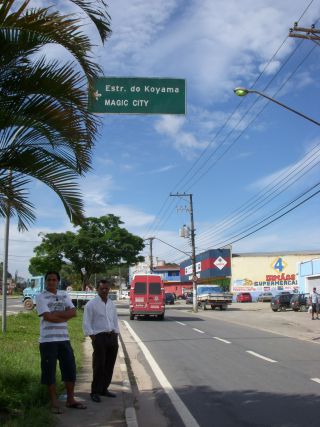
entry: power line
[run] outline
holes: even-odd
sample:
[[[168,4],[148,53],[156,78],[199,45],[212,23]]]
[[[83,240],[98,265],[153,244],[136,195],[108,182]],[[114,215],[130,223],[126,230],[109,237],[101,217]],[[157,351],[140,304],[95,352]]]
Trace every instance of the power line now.
[[[312,4],[314,0],[311,0],[305,9],[300,17],[297,22],[299,22],[308,10]]]
[[[211,141],[208,144],[191,167],[178,182],[175,187],[176,188],[182,183],[195,167],[213,143],[216,138],[225,127],[242,103],[240,102],[229,116],[222,126]],[[193,177],[197,175],[199,172],[208,162],[223,144],[226,140],[232,133],[236,126],[238,126],[250,110],[258,101],[257,99],[246,112],[244,116],[240,120],[223,141],[214,151],[203,163],[196,171],[191,177],[189,177],[185,184],[186,185],[191,181]],[[251,87],[254,87],[261,77],[267,68],[276,56],[288,38],[287,36],[280,45],[279,47],[269,60],[262,71],[257,78]],[[288,57],[274,76],[265,88],[267,88],[271,83],[277,76],[286,64],[296,52],[301,45],[302,41],[296,48]],[[240,137],[239,135],[219,158],[215,161],[214,165],[223,157]],[[158,229],[162,221],[163,222],[166,221],[170,215],[167,214],[166,220],[158,221]],[[198,182],[205,174],[203,172],[198,179],[191,186]],[[213,164],[207,169],[206,173],[212,168]],[[170,206],[166,209],[166,213],[167,213]],[[257,118],[259,114],[254,117]],[[251,121],[250,124],[251,125],[253,121]],[[249,126],[244,129],[246,130]],[[241,135],[245,132],[243,131]],[[191,187],[187,190],[189,191]]]
[[[42,243],[42,241],[25,240],[14,239],[10,239],[10,242],[28,243]],[[0,240],[4,240],[4,238],[0,238]]]
[[[232,244],[244,239],[245,238],[257,232],[286,215],[311,199],[320,193],[320,190],[319,190],[313,194],[282,214],[278,216],[274,219],[265,224],[264,225],[240,238],[232,241],[228,241],[227,245],[228,244]],[[291,202],[284,207],[286,207],[293,203],[295,201]],[[316,186],[320,185],[320,183],[319,182]],[[311,189],[310,188],[307,192],[311,191]],[[283,209],[285,208],[281,208],[278,212]],[[301,198],[301,197],[302,196],[298,197]]]
[[[293,71],[288,77],[281,85],[278,89],[273,96],[280,92],[290,79],[295,73],[299,68],[311,54],[314,51],[315,47],[312,47],[309,51],[298,64]],[[268,104],[265,104],[264,108],[259,112],[249,124],[240,134],[236,139],[237,140],[252,123],[256,119],[258,115],[260,115],[262,111],[266,108]],[[218,160],[232,147],[229,146],[222,154]],[[198,182],[199,179],[203,177],[206,172],[207,174],[207,169],[200,177],[196,182]],[[231,144],[233,145],[235,141]]]
[[[221,129],[220,130],[206,147],[186,174],[182,177],[178,183],[179,185],[187,177],[207,151],[214,141],[217,135],[220,133]],[[282,65],[278,71],[269,82],[265,87],[266,88],[270,86],[270,85],[279,74],[284,67],[297,51],[301,45],[302,42],[300,42],[295,49],[287,58]],[[267,103],[249,124],[224,152],[215,162],[214,164],[223,157],[226,153],[231,147],[240,137],[267,106]],[[302,64],[314,50],[312,49],[303,59],[275,93],[276,94],[281,90]],[[262,74],[277,54],[287,39],[287,36],[276,52],[269,61],[263,71],[260,75],[256,80],[254,84],[258,81]],[[234,113],[236,112],[240,105],[240,102],[239,104],[228,118],[222,127],[222,129],[224,128]],[[247,111],[245,114],[237,124],[237,127],[248,112],[255,104],[254,102],[251,107]],[[217,151],[217,147],[214,152],[202,165],[202,168],[208,161]],[[192,176],[188,178],[187,183],[198,173],[200,169],[198,169]],[[206,173],[202,173],[200,177],[196,181],[192,183],[192,186],[200,180]],[[312,0],[306,9],[299,19],[302,17],[312,2]],[[162,222],[167,219],[168,218],[163,218]],[[231,135],[231,134],[234,129],[227,136]],[[224,144],[220,144],[219,148]],[[210,165],[210,169],[211,169],[213,165]],[[161,224],[160,220],[158,225]],[[227,139],[226,137],[223,142]]]
[[[263,192],[259,195],[251,198],[241,206],[238,210],[234,211],[234,214],[209,230],[203,233],[199,236],[198,241],[203,242],[203,238],[208,239],[210,235],[215,234],[222,231],[228,227],[233,226],[247,218],[267,204],[272,195],[274,195],[273,200],[304,176],[312,169],[319,164],[319,161],[313,164],[314,160],[318,158],[320,153],[320,148],[315,152],[319,154],[313,156],[313,153],[312,153],[310,162],[308,158],[297,166],[282,174],[266,186]],[[285,186],[285,185],[297,175],[297,177],[289,184]],[[284,188],[276,193],[278,187],[284,187]],[[304,173],[300,173],[305,169],[307,169]],[[293,176],[289,179],[292,174]]]

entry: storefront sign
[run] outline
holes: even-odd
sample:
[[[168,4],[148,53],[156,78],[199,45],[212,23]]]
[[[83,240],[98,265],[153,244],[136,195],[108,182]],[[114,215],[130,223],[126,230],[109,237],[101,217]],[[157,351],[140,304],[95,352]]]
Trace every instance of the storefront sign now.
[[[201,283],[201,279],[220,278],[224,278],[232,275],[231,274],[230,249],[215,249],[213,250],[209,250],[200,254],[196,256],[196,274]],[[192,280],[192,264],[190,259],[185,261],[180,264],[180,277],[182,282],[184,282]]]

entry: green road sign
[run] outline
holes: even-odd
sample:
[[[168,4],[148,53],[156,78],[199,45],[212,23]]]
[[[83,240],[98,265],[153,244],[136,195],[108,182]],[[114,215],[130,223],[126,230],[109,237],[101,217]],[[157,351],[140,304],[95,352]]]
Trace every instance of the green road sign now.
[[[185,114],[185,79],[161,78],[139,78],[103,77],[95,79],[92,90],[89,93],[88,106],[90,112],[97,113],[134,114]]]

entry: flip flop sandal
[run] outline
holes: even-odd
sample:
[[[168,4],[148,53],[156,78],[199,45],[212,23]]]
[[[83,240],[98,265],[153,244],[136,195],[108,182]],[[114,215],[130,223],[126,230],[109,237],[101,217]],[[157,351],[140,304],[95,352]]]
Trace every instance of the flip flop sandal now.
[[[70,404],[71,403],[67,403],[66,406],[67,408],[78,409],[86,409],[87,407],[83,403],[79,402],[77,402]]]

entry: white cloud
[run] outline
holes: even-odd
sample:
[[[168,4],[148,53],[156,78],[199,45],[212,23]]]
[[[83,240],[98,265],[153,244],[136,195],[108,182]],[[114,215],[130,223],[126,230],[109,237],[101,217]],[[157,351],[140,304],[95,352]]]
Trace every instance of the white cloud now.
[[[161,173],[166,172],[170,170],[175,168],[177,166],[173,165],[167,165],[156,169],[148,170],[145,171],[137,174],[138,175],[148,175]]]
[[[112,213],[120,217],[124,223],[124,227],[127,228],[134,229],[136,233],[140,228],[149,224],[154,220],[154,215],[149,215],[141,210],[125,204],[114,204],[110,202],[113,192],[119,189],[110,175],[103,176],[91,175],[84,180],[82,185],[85,203],[85,208],[86,216],[98,217]]]
[[[162,116],[159,121],[155,122],[155,128],[157,132],[161,134],[170,138],[173,142],[174,147],[183,155],[190,158],[194,155],[195,150],[203,149],[207,144],[206,142],[202,141],[198,141],[196,137],[190,132],[184,131],[183,132],[181,128],[185,120],[186,119],[178,117],[172,116]]]
[[[133,72],[146,71],[170,75],[180,70],[180,77],[188,77],[189,87],[206,97],[205,102],[210,103],[217,96],[224,96],[236,80],[249,80],[253,73],[270,58],[288,33],[288,28],[301,12],[301,2],[287,0],[277,4],[272,0],[264,1],[264,7],[254,0],[243,0],[240,8],[237,0],[221,1],[202,0],[200,8],[198,1],[191,1],[187,3],[175,1],[150,1],[147,8],[145,2],[137,0],[129,2],[110,0],[110,9],[115,29],[109,45],[108,67],[124,68],[128,74],[128,68]],[[280,52],[281,57],[289,50],[294,41],[290,41]],[[269,65],[274,71],[278,66],[279,57]],[[175,13],[179,4],[180,8],[179,16]],[[176,55],[177,51],[185,52],[185,55]]]
[[[74,229],[70,223],[66,221],[65,227],[53,227],[55,228],[40,226],[42,227],[37,226],[30,228],[30,230],[22,233],[18,231],[17,224],[13,221],[11,221],[10,226],[9,238],[8,265],[8,270],[13,276],[17,270],[18,271],[18,275],[26,278],[31,276],[28,271],[29,263],[29,259],[34,256],[34,248],[40,244],[42,240],[38,233],[55,233],[64,232],[68,230],[74,231]],[[0,242],[3,243],[4,235],[4,226],[0,225]],[[1,259],[3,256],[3,248],[0,254]]]

